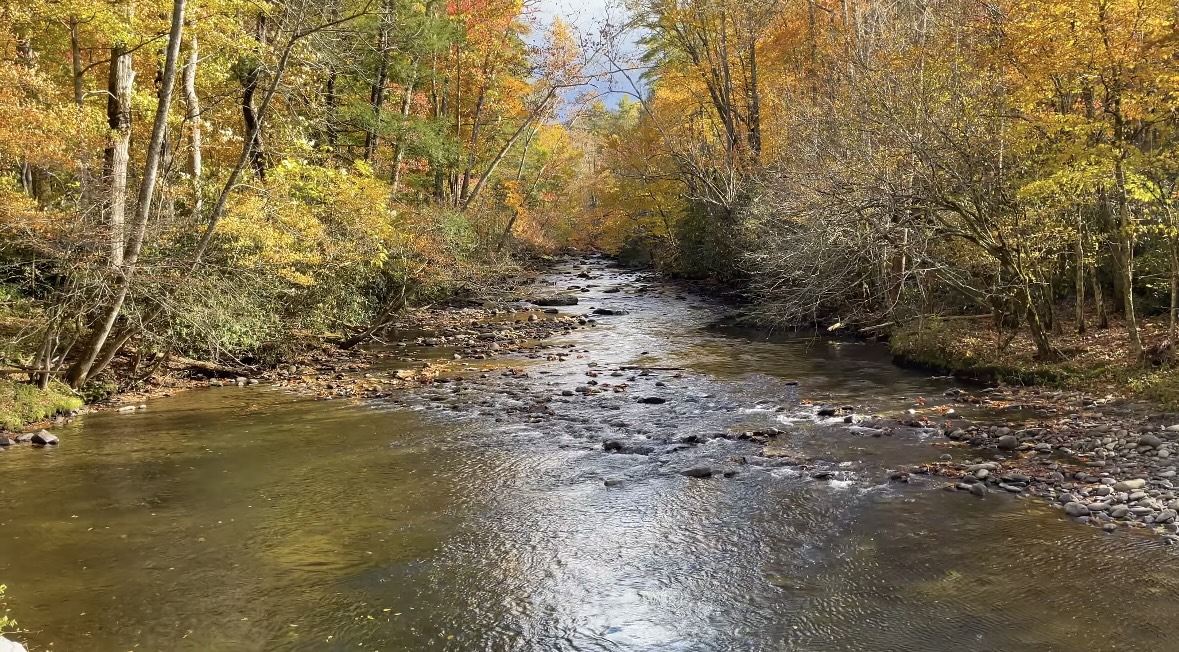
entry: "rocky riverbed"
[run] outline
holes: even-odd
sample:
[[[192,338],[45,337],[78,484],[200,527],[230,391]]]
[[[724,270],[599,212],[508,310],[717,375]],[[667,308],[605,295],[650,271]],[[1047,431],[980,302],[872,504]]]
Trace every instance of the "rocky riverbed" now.
[[[659,460],[662,466],[692,478],[734,478],[745,468],[793,468],[818,480],[850,476],[848,460],[806,454],[790,444],[792,429],[777,425],[757,428],[728,420],[712,431],[702,430],[698,413],[693,424],[675,423],[676,403],[692,405],[688,412],[741,412],[750,408],[740,397],[701,393],[689,370],[601,359],[595,350],[558,342],[580,328],[595,326],[596,319],[630,314],[635,304],[601,306],[604,295],[653,296],[689,301],[683,291],[655,286],[639,281],[608,284],[596,301],[580,302],[577,294],[602,286],[591,284],[537,289],[535,298],[476,309],[438,310],[411,317],[394,329],[387,348],[376,350],[364,375],[343,375],[339,367],[279,372],[277,384],[332,396],[373,398],[529,426],[555,422],[570,435],[572,445]],[[945,488],[978,496],[1005,495],[1042,498],[1079,523],[1160,533],[1169,542],[1179,541],[1179,495],[1172,484],[1178,467],[1171,461],[1172,441],[1179,438],[1179,427],[1151,414],[1149,406],[1079,393],[1027,388],[952,386],[939,396],[898,397],[893,405],[835,404],[821,392],[803,396],[797,380],[770,380],[793,400],[773,407],[772,415],[842,426],[853,436],[916,438],[931,444],[936,460],[871,471],[898,483],[920,476],[948,478]],[[603,273],[599,262],[583,261],[575,266],[577,279],[596,280]],[[714,454],[716,441],[731,442],[722,457]],[[389,369],[389,363],[421,365],[413,368]],[[498,364],[476,363],[502,356],[508,359]],[[607,485],[617,486],[622,480],[606,478]]]

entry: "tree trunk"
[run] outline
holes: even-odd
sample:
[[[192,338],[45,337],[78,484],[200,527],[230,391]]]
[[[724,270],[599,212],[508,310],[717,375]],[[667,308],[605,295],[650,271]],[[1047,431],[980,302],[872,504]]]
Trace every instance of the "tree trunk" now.
[[[108,86],[107,118],[112,134],[112,142],[106,153],[106,165],[109,188],[108,211],[110,265],[116,269],[123,264],[125,245],[125,221],[127,198],[127,182],[130,157],[131,123],[132,119],[131,104],[132,89],[135,73],[132,67],[132,56],[125,43],[117,43],[112,47]]]
[[[434,165],[434,182],[433,195],[436,205],[443,205],[446,199],[445,194],[446,169],[442,162],[435,160]],[[440,92],[436,92],[435,99],[435,118],[442,121],[449,115],[449,95],[448,80],[444,78],[440,85]],[[435,62],[435,76],[437,73]]]
[[[395,198],[399,190],[402,163],[405,149],[404,144],[405,138],[404,129],[411,111],[412,98],[418,71],[418,61],[415,57],[411,70],[410,78],[406,85],[400,109],[400,114],[402,122],[402,132],[397,141],[392,162],[391,185],[391,197]]]
[[[1083,222],[1080,211],[1078,209],[1077,222],[1077,235],[1074,248],[1075,268],[1075,317],[1077,334],[1082,334],[1086,333],[1086,327],[1084,311],[1085,299],[1085,286],[1084,231]]]
[[[382,110],[385,99],[385,88],[388,76],[390,27],[385,16],[382,16],[377,45],[380,57],[376,74],[370,89],[370,103],[373,113],[373,126],[366,131],[365,148],[365,160],[371,163],[374,159],[379,140],[379,135],[382,119]]]
[[[252,63],[242,76],[241,81],[243,91],[241,101],[241,106],[245,127],[245,140],[248,146],[250,164],[258,179],[265,179],[265,162],[264,145],[261,131],[261,127],[254,104],[254,98],[262,72],[260,65]],[[261,50],[265,48],[267,37],[266,16],[260,13],[257,17],[256,37]]]
[[[1097,326],[1100,330],[1109,328],[1109,321],[1108,312],[1105,303],[1101,280],[1099,275],[1100,265],[1095,263],[1090,272],[1091,286],[1094,302],[1097,309]]]
[[[78,29],[78,22],[76,17],[71,16],[69,22],[71,54],[71,72],[73,84],[74,101],[78,108],[82,108],[84,101],[83,76],[81,57],[81,50]]]
[[[153,200],[176,74],[183,29],[186,0],[174,0],[173,11],[152,134],[147,149],[142,180],[139,191],[131,239],[121,266],[118,290],[99,325],[94,331],[81,356],[67,373],[67,379],[72,386],[78,387],[89,379],[92,366],[106,343],[126,301],[135,275],[137,261],[143,245],[150,210]]]
[[[760,95],[758,75],[756,47],[756,40],[751,38],[749,57],[749,113],[748,117],[749,125],[748,141],[755,162],[760,157],[762,146],[762,137],[760,119]]]
[[[1172,345],[1176,344],[1177,327],[1179,329],[1179,241],[1172,237],[1169,243],[1170,265],[1170,296],[1168,336]]]
[[[190,155],[190,171],[193,195],[192,214],[195,220],[200,220],[203,212],[203,190],[202,185],[203,163],[201,110],[195,84],[195,78],[199,55],[199,49],[196,35],[191,38],[189,55],[184,68],[183,83],[186,106],[186,119],[190,127],[191,148]]]
[[[1117,241],[1115,253],[1122,282],[1124,315],[1131,351],[1136,358],[1142,355],[1142,345],[1139,332],[1134,301],[1133,277],[1134,253],[1134,237],[1132,221],[1129,210],[1123,161],[1120,157],[1115,164],[1115,177],[1117,184],[1116,203],[1118,231],[1116,235]]]
[[[486,85],[480,87],[475,108],[467,160],[464,170],[458,196],[459,203],[465,207],[467,203],[472,175],[476,161],[480,132],[481,116],[485,101],[486,93]]]

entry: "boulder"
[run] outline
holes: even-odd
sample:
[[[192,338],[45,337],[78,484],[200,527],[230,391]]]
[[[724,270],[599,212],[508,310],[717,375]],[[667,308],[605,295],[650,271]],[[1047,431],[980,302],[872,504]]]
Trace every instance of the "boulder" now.
[[[998,444],[998,448],[1002,450],[1015,450],[1018,446],[1018,439],[1013,435],[1008,434],[999,437]]]
[[[1151,434],[1144,434],[1139,437],[1138,442],[1139,446],[1149,446],[1153,448],[1157,448],[1162,445],[1162,440],[1158,436]]]
[[[666,403],[666,399],[659,397],[645,397],[638,400],[639,403],[657,405]]]
[[[694,467],[681,471],[681,475],[694,478],[708,478],[713,475],[713,471],[710,467],[704,466],[697,467]]]
[[[42,446],[57,445],[59,441],[58,437],[46,430],[40,430],[32,436],[31,442],[35,445]]]

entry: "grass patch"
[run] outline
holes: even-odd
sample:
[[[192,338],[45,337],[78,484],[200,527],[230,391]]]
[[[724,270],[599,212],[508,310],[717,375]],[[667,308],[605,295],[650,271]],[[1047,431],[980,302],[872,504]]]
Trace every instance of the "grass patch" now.
[[[1157,404],[1169,410],[1179,410],[1179,369],[1173,368],[1168,368],[1145,373],[1129,380],[1128,385],[1134,394]]]
[[[55,381],[45,390],[39,389],[36,385],[18,382],[5,378],[0,378],[0,429],[15,431],[30,423],[49,419],[60,413],[82,408],[83,400],[64,385]]]

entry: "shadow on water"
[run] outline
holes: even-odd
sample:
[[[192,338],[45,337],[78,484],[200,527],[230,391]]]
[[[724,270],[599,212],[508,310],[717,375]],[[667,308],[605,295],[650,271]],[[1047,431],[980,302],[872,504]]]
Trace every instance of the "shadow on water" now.
[[[804,398],[900,411],[916,396],[941,394],[947,383],[892,367],[883,351],[868,345],[765,338],[704,328],[720,311],[709,302],[592,262],[590,282],[574,276],[588,265],[570,265],[542,281],[552,287],[595,284],[572,313],[599,307],[626,310],[564,340],[566,360],[523,359],[528,376],[483,373],[373,406],[308,400],[259,387],[201,391],[155,402],[144,413],[91,415],[64,428],[61,448],[0,453],[0,575],[33,651],[547,650],[1034,651],[1179,650],[1170,622],[1179,603],[1179,578],[1167,572],[1175,554],[1155,540],[1073,526],[1040,504],[995,495],[984,499],[883,482],[890,465],[937,455],[916,436],[871,438],[814,418]],[[691,448],[677,443],[685,436],[773,424],[786,430],[784,443],[836,472],[823,482],[794,467],[732,461],[754,453],[748,443],[718,439]],[[678,472],[697,463],[735,471],[733,478],[690,479]],[[652,447],[646,455],[604,453],[601,443],[615,438]],[[637,403],[638,396],[662,397],[663,405]],[[658,373],[616,368],[679,367]]]

